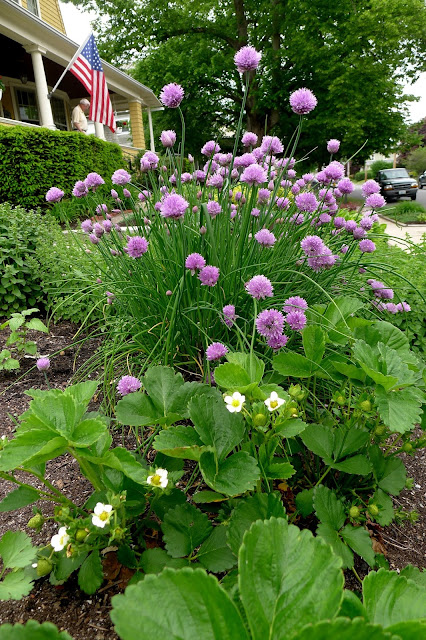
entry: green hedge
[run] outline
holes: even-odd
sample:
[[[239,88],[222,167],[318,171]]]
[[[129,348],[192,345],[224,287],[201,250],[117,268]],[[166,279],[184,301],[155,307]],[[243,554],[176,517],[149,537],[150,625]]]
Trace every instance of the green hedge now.
[[[62,189],[66,195],[70,195],[75,182],[85,178],[89,172],[96,172],[105,177],[109,177],[116,169],[126,166],[119,145],[103,141],[92,135],[88,136],[73,132],[51,131],[44,128],[30,128],[19,126],[0,126],[0,174],[2,178],[0,182],[0,202],[7,202],[29,208],[46,205],[45,195],[50,187],[55,186]]]

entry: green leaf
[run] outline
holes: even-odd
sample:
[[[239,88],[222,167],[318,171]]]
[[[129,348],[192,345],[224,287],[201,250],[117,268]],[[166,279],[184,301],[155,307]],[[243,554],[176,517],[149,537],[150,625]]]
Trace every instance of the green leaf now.
[[[351,427],[349,429],[344,426],[334,430],[334,436],[335,438],[333,456],[336,461],[353,453],[364,447],[370,441],[370,435],[368,431],[364,431],[358,428]]]
[[[215,368],[214,373],[215,380],[218,386],[230,391],[239,391],[243,393],[249,388],[251,383],[249,375],[242,367],[236,364],[228,362],[220,365]]]
[[[300,354],[293,352],[289,352],[287,353],[283,352],[273,357],[272,367],[283,376],[297,378],[309,378],[318,370],[319,366]]]
[[[48,329],[44,323],[40,320],[36,318],[32,318],[26,322],[26,328],[32,330],[40,331],[41,332],[48,333]]]
[[[172,368],[164,366],[153,366],[148,369],[143,379],[143,384],[148,394],[151,401],[161,416],[168,416],[175,401],[175,397],[179,390],[184,385],[183,376],[179,373],[175,373]]]
[[[186,382],[177,388],[169,408],[170,413],[178,414],[184,418],[189,418],[188,406],[191,398],[200,395],[209,395],[214,390],[208,385],[195,382]]]
[[[86,411],[89,403],[95,393],[98,386],[98,382],[94,381],[85,381],[87,382],[79,383],[68,387],[63,391],[64,395],[72,397],[76,401],[77,405],[81,405],[81,417]]]
[[[33,547],[30,539],[27,534],[22,531],[7,531],[0,540],[0,555],[2,558],[4,567],[12,569],[26,567],[32,563],[36,556],[36,548]]]
[[[187,640],[249,640],[247,633],[237,608],[213,576],[209,576],[202,570],[181,569],[177,571],[166,569],[158,576],[149,575],[142,581],[127,588],[125,593],[113,597],[111,617],[116,631],[122,640]],[[164,615],[164,608],[158,605],[167,597],[167,616]]]
[[[18,428],[16,435],[0,453],[0,471],[7,471],[15,469],[26,463],[33,465],[46,461],[64,453],[66,449],[67,441],[61,437],[55,437],[54,431],[34,429],[30,431],[22,431]]]
[[[140,561],[140,566],[146,574],[159,574],[166,567],[177,569],[188,567],[188,560],[183,558],[172,558],[164,549],[158,548],[148,549],[143,552]]]
[[[386,365],[381,358],[377,349],[372,349],[364,340],[358,340],[354,342],[353,351],[353,356],[357,361],[368,376],[373,379],[376,384],[381,385],[384,389],[388,390],[395,386],[398,382],[398,376],[392,375],[388,375],[383,371],[386,371]]]
[[[256,520],[267,520],[272,517],[281,518],[286,518],[285,511],[279,492],[274,492],[269,494],[257,493],[243,500],[240,500],[231,515],[227,531],[227,540],[230,547],[235,554],[237,554],[243,541],[244,534]]]
[[[352,364],[335,361],[333,359],[332,363],[333,367],[340,373],[346,377],[350,378],[364,382],[366,377],[365,372],[361,369]]]
[[[233,496],[241,494],[253,489],[260,476],[260,471],[258,466],[256,460],[244,451],[240,451],[230,456],[223,461],[217,464],[213,453],[208,451],[203,453],[200,459],[200,469],[207,485],[215,491],[229,496]]]
[[[48,622],[40,623],[34,620],[29,620],[25,625],[17,624],[13,625],[9,624],[4,624],[0,626],[0,640],[72,640],[71,636],[65,631],[59,632],[56,626]]]
[[[327,329],[331,328],[345,320],[363,306],[363,301],[358,298],[352,298],[348,296],[343,296],[336,299],[329,303],[323,315],[320,319],[323,326]]]
[[[359,617],[366,618],[366,613],[363,605],[360,599],[357,594],[352,591],[345,589],[343,593],[343,600],[339,612],[338,617],[344,617],[352,619]]]
[[[370,621],[381,625],[385,628],[401,622],[426,618],[426,588],[417,584],[398,574],[381,568],[378,572],[371,572],[363,579],[363,599],[365,608]]]
[[[197,504],[211,503],[216,502],[221,502],[228,499],[227,497],[215,492],[207,490],[203,490],[196,493],[192,496],[192,500]]]
[[[108,466],[116,469],[122,472],[127,477],[139,484],[144,484],[148,476],[147,469],[139,462],[135,458],[130,451],[122,447],[116,447],[108,453]]]
[[[39,498],[39,494],[37,490],[20,486],[6,495],[4,499],[0,503],[0,512],[6,512],[16,510],[36,502]]]
[[[338,618],[331,621],[323,621],[313,625],[308,625],[299,633],[295,636],[292,636],[292,640],[397,640],[379,626],[372,625],[362,619],[350,620],[343,618]],[[280,640],[284,640],[283,636]]]
[[[394,517],[394,512],[392,499],[390,498],[388,494],[383,491],[379,488],[375,493],[371,501],[379,507],[379,514],[374,517],[375,521],[382,526],[387,526],[393,521]]]
[[[249,377],[251,383],[259,384],[261,382],[264,372],[265,365],[262,360],[253,354],[248,354],[240,352],[230,352],[225,356],[229,363],[238,365],[246,371]]]
[[[412,580],[416,583],[421,586],[426,587],[426,571],[424,568],[421,572],[419,568],[412,565],[408,565],[400,571],[400,575],[410,580]]]
[[[339,608],[342,595],[343,581],[340,559],[335,556],[330,547],[319,538],[314,538],[308,530],[303,531],[281,519],[272,518],[267,521],[254,523],[245,536],[239,554],[240,592],[253,640],[277,640],[285,638],[298,631],[309,622],[315,622],[335,616]]]
[[[414,388],[405,388],[387,393],[384,389],[378,387],[376,390],[376,402],[379,414],[385,425],[395,432],[402,433],[412,430],[416,423],[420,422],[422,411],[422,403],[424,399],[424,394],[420,389]]]
[[[386,628],[386,631],[392,634],[394,634],[392,638],[396,637],[402,640],[426,640],[426,623],[423,621],[410,621],[406,622],[401,622]]]
[[[405,486],[406,480],[406,469],[404,464],[401,459],[397,458],[384,457],[379,448],[371,447],[369,452],[370,458],[373,464],[374,473],[380,489],[392,495],[398,495]]]
[[[108,432],[108,429],[105,423],[100,419],[93,418],[91,419],[87,419],[79,422],[69,437],[70,442],[77,447],[84,446],[89,446],[98,441],[104,434]]]
[[[157,424],[161,417],[159,411],[154,405],[150,398],[145,394],[137,392],[128,394],[117,403],[116,408],[116,416],[118,421],[122,424],[130,426],[140,426],[153,425]]]
[[[296,495],[295,501],[297,509],[303,517],[310,515],[314,510],[313,501],[313,497],[314,489],[304,489]]]
[[[164,521],[162,525],[163,536],[168,553],[174,558],[184,557],[187,556],[206,539],[213,529],[207,515],[203,513],[192,504],[187,503],[168,510],[164,517]]]
[[[298,435],[304,431],[308,425],[302,420],[298,418],[291,418],[281,422],[277,421],[275,424],[275,432],[284,437],[289,438]]]
[[[104,578],[103,575],[103,569],[99,551],[95,550],[87,556],[80,568],[78,575],[78,583],[83,592],[89,595],[95,593],[102,583]]]
[[[342,501],[338,499],[334,491],[322,485],[318,485],[314,491],[313,503],[317,517],[322,523],[327,524],[337,531],[342,528],[346,519],[346,513],[344,505]]]
[[[309,424],[302,433],[301,438],[306,447],[315,454],[323,458],[327,464],[330,464],[334,446],[334,436],[333,431],[331,428],[324,425],[313,424]]]
[[[341,462],[331,464],[332,468],[336,469],[349,474],[360,475],[368,475],[372,471],[370,462],[366,456],[360,454],[348,458]]]
[[[311,325],[304,328],[302,332],[302,340],[303,346],[307,359],[317,364],[321,363],[325,350],[325,334],[321,327],[315,325]]]
[[[11,317],[9,321],[8,322],[1,325],[0,329],[3,329],[8,323],[11,332],[15,332],[17,329],[23,325],[25,321],[24,317],[20,315],[16,315],[15,317]]]
[[[287,479],[293,476],[295,472],[295,470],[292,464],[288,462],[280,461],[280,458],[274,457],[270,463],[266,467],[265,471],[267,478],[274,479]]]
[[[366,326],[360,326],[354,329],[355,338],[363,340],[371,347],[375,347],[379,342],[395,350],[400,354],[409,350],[409,341],[406,335],[399,329],[390,323],[385,321],[375,321]]]
[[[75,553],[71,556],[67,558],[65,551],[64,551],[57,554],[56,563],[52,572],[50,575],[51,582],[54,584],[61,584],[66,581],[73,572],[80,567],[88,555],[87,551],[80,553]]]
[[[172,457],[199,461],[201,454],[206,448],[194,428],[189,426],[178,425],[161,431],[154,440],[153,445],[154,449]]]
[[[189,405],[189,415],[199,436],[204,444],[212,447],[216,450],[218,458],[222,459],[238,445],[243,438],[245,431],[245,423],[241,413],[231,413],[227,410],[221,394],[217,393],[217,397],[211,397],[199,396],[192,399]]]
[[[342,568],[345,569],[349,568],[352,569],[354,565],[354,556],[352,552],[341,538],[338,532],[333,527],[328,524],[320,523],[317,528],[316,533],[319,536],[328,544],[332,547],[333,551],[342,561]]]
[[[8,358],[7,360],[2,363],[0,363],[0,368],[2,368],[5,370],[12,370],[19,369],[20,365],[19,361],[13,358]],[[1,356],[4,351],[0,353],[0,357]]]
[[[0,583],[0,600],[19,600],[31,592],[33,585],[33,579],[24,569],[20,569],[13,572],[9,572]]]
[[[197,553],[197,558],[206,570],[216,573],[221,573],[230,569],[236,564],[237,558],[227,544],[227,527],[223,525],[215,527],[210,535],[201,545]]]
[[[375,563],[375,554],[372,547],[372,542],[368,532],[363,526],[356,527],[352,525],[348,524],[339,532],[343,539],[348,545],[352,549],[368,563],[370,567],[374,567]]]

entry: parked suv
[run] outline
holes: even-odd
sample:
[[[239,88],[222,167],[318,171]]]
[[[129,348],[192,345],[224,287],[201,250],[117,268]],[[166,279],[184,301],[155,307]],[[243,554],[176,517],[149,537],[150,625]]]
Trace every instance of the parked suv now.
[[[382,194],[386,201],[394,199],[398,200],[402,197],[409,197],[413,200],[415,200],[417,195],[418,185],[414,179],[410,177],[405,168],[397,168],[395,169],[386,169],[382,170],[377,173],[376,180],[380,185]]]
[[[426,186],[426,171],[424,171],[419,177],[419,188],[422,189]]]

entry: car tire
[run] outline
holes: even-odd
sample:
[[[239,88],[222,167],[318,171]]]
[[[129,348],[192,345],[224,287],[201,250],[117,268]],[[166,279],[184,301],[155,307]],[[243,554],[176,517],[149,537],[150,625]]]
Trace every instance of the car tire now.
[[[412,201],[416,200],[416,196],[417,194],[410,196]]]

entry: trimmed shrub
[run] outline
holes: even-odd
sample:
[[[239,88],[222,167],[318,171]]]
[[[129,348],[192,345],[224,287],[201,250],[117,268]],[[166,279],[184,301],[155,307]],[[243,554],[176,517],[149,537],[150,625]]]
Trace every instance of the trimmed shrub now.
[[[53,131],[43,128],[33,128],[0,126],[0,173],[2,177],[0,184],[0,202],[7,202],[29,208],[45,205],[45,194],[52,185],[62,189],[66,195],[70,194],[75,183],[90,172],[96,172],[102,175],[110,175],[117,169],[126,165],[119,145],[103,141],[93,136],[87,136],[71,132]]]
[[[365,171],[363,170],[356,172],[353,177],[354,180],[359,182],[360,181],[364,181],[365,179]],[[372,171],[371,170],[367,172],[367,179],[373,179],[374,177],[374,175]]]
[[[377,173],[379,171],[393,168],[393,162],[391,162],[383,160],[377,160],[371,164],[370,169],[374,177]]]

